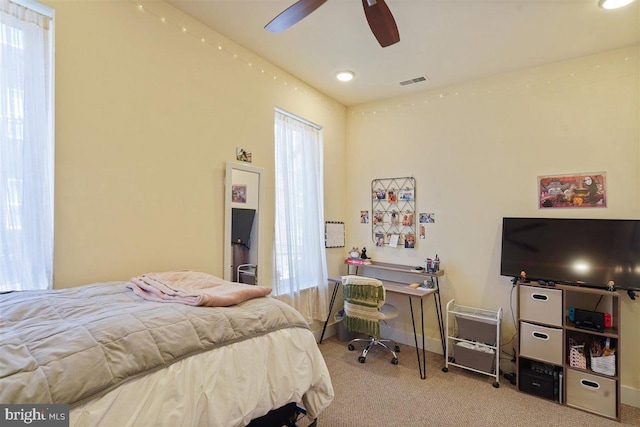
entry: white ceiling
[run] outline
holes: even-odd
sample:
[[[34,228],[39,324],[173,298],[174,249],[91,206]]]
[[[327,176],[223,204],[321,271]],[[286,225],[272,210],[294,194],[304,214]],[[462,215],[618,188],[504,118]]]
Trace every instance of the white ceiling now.
[[[169,4],[181,10],[343,104],[349,106],[441,87],[478,78],[634,45],[640,43],[640,9],[637,1],[621,9],[610,11],[599,8],[596,0],[386,0],[399,28],[401,42],[382,49],[368,28],[361,0],[329,0],[309,16],[283,32],[276,34],[264,30],[264,26],[273,18],[296,1],[294,0],[168,0]],[[354,70],[356,78],[348,83],[337,82],[334,73],[344,69]],[[426,75],[426,82],[401,87],[398,82]]]

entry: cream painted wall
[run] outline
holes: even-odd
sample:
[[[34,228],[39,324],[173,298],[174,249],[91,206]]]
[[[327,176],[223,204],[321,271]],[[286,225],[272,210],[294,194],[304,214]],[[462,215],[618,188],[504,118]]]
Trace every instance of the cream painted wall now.
[[[498,272],[500,219],[508,215],[530,215],[638,218],[640,208],[638,47],[531,69],[430,93],[347,109],[160,1],[144,2],[144,12],[127,0],[69,2],[64,0],[45,1],[56,10],[56,162],[54,287],[63,288],[103,280],[122,280],[146,272],[189,267],[222,276],[224,205],[224,162],[234,159],[237,145],[253,153],[253,165],[265,168],[265,213],[260,242],[271,242],[273,237],[273,110],[275,105],[325,127],[325,219],[347,222],[347,246],[366,246],[375,260],[421,265],[425,257],[440,254],[446,275],[441,284],[444,303],[453,297],[461,304],[504,309],[503,340],[510,339],[514,331],[510,307],[511,284]],[[418,240],[414,250],[373,247],[370,225],[359,224],[359,210],[369,210],[371,179],[407,175],[417,178],[417,212],[435,212],[437,222],[427,227],[427,240]],[[535,203],[537,175],[587,171],[607,171],[609,208],[574,211],[539,212]],[[623,328],[624,347],[622,385],[640,391],[640,339],[634,327]],[[342,274],[345,249],[327,249],[329,275]],[[428,301],[426,326],[433,351],[439,346],[432,301]],[[405,313],[394,326],[399,334],[410,334],[407,301],[389,297]],[[636,326],[640,317],[639,304],[623,301],[623,323]],[[271,277],[270,263],[263,261],[261,282]],[[262,245],[260,259],[271,260],[271,247]]]
[[[501,221],[503,216],[579,217],[594,218],[640,218],[640,159],[638,47],[516,72],[416,96],[354,107],[348,110],[347,158],[350,166],[346,189],[348,193],[348,246],[366,246],[368,254],[377,261],[422,265],[426,257],[440,256],[446,274],[441,283],[443,304],[453,298],[459,304],[491,309],[504,308],[502,341],[509,342],[515,331],[511,313],[516,303],[510,280],[499,275]],[[417,240],[416,249],[377,248],[372,243],[371,224],[359,224],[359,211],[371,209],[371,179],[412,175],[416,180],[416,211],[435,213],[435,224],[427,224],[425,240]],[[586,209],[540,211],[537,207],[537,175],[595,171],[606,171],[608,181],[608,207],[604,209]],[[622,316],[622,384],[640,391],[640,306],[624,297]],[[395,296],[390,296],[404,314],[394,325],[396,335],[411,334],[408,302]],[[430,299],[426,323],[432,349],[438,351],[439,344],[433,304]]]
[[[344,181],[346,112],[345,108],[161,1],[144,2],[144,12],[131,1],[45,1],[56,10],[56,155],[54,288],[61,288],[106,280],[125,280],[145,272],[175,269],[195,269],[223,276],[224,170],[226,160],[234,160],[238,145],[253,153],[253,165],[264,168],[265,196],[263,224],[259,238],[261,245],[261,283],[267,283],[271,275],[271,243],[273,238],[273,153],[274,107],[279,107],[321,125],[324,129],[326,188],[339,188]],[[327,195],[325,212],[328,219],[343,220],[345,196],[340,192]],[[334,250],[329,255],[336,275],[342,253]]]

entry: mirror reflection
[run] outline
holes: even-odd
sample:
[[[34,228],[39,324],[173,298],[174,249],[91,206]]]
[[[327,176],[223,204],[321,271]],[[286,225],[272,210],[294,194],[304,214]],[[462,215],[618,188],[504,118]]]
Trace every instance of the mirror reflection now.
[[[226,177],[226,188],[225,241],[225,279],[237,282],[251,284],[258,284],[258,243],[260,192],[260,177],[262,169],[240,163],[227,162]]]

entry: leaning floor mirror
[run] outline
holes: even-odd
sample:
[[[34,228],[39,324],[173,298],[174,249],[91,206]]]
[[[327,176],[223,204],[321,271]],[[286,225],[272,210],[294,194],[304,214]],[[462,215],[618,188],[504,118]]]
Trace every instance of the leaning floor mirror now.
[[[260,221],[261,187],[261,175],[264,169],[241,163],[228,161],[226,165],[225,180],[225,222],[224,255],[224,279],[236,282],[251,284],[258,284],[258,242]]]

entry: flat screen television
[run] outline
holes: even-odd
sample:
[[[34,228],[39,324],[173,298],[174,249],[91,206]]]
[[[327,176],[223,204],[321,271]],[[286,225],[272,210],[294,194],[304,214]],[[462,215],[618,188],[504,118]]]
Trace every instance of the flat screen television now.
[[[232,223],[231,244],[240,244],[249,248],[250,246],[250,238],[256,211],[255,209],[232,208]]]
[[[543,281],[600,288],[606,288],[609,281],[613,280],[617,289],[640,289],[640,220],[604,219],[516,218],[512,217],[503,217],[501,262],[500,275],[518,278],[523,270],[528,280]]]

